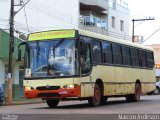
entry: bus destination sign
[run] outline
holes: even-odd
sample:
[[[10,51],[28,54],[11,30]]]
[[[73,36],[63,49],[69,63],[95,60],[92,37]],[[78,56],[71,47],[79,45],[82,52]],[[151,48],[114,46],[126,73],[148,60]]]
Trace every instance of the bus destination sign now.
[[[70,38],[75,37],[75,30],[59,30],[55,31],[47,31],[43,32],[31,33],[28,38],[28,41],[43,40],[53,39],[60,38]]]

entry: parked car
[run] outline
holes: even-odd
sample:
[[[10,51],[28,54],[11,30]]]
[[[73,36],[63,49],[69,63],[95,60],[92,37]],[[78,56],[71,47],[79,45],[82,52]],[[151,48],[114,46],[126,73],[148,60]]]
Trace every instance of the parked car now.
[[[157,95],[160,94],[160,81],[157,81],[156,84],[156,88],[153,92],[153,94]]]
[[[0,106],[4,101],[4,91],[1,81],[0,84]]]

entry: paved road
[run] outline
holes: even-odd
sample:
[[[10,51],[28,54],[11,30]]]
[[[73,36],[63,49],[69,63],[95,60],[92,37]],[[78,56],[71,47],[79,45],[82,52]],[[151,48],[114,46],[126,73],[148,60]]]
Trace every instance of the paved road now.
[[[107,104],[102,106],[96,107],[89,107],[87,101],[70,101],[60,102],[58,107],[55,109],[47,108],[49,107],[45,104],[47,103],[33,104],[22,105],[6,106],[0,106],[0,114],[7,114],[5,113],[12,114],[36,114],[43,115],[39,118],[43,118],[45,114],[59,115],[59,117],[63,117],[59,114],[63,114],[64,119],[68,117],[65,115],[72,116],[79,114],[82,118],[81,114],[84,114],[88,116],[87,118],[98,119],[93,115],[99,116],[100,118],[100,114],[104,114],[104,115],[108,114],[159,114],[160,116],[160,95],[152,95],[148,96],[142,96],[140,102],[128,103],[125,100],[125,98],[109,98]],[[57,119],[55,120],[58,120],[57,115],[56,117]],[[78,119],[78,118],[76,115],[75,117]]]

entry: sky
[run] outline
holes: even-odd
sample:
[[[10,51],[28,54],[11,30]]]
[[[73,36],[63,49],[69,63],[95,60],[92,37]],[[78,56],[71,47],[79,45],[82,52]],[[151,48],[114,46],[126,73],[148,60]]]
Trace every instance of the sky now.
[[[144,36],[144,40],[146,40],[147,41],[143,43],[147,45],[152,44],[160,44],[160,30],[157,29],[160,29],[160,13],[159,15],[160,7],[160,0],[127,0],[128,4],[129,4],[130,14],[130,22],[133,19],[143,19],[151,17],[152,18],[154,17],[155,20],[147,21],[136,21],[135,24],[135,35],[142,35]],[[131,27],[130,33],[132,33],[132,21],[130,24],[130,29]],[[154,33],[156,34],[153,34]]]
[[[160,30],[157,29],[160,29],[160,13],[159,15],[160,7],[160,0],[124,0],[128,3],[130,12],[130,35],[132,35],[132,19],[143,19],[151,17],[154,17],[155,19],[156,20],[148,21],[139,21],[141,22],[136,21],[135,24],[135,35],[142,35],[144,36],[144,40],[146,40],[147,41],[142,44],[148,45],[149,44],[160,44]],[[38,1],[43,1],[45,2],[42,3],[46,5],[48,4],[43,0],[31,0],[32,1],[28,4],[29,8],[27,6],[26,9],[27,12],[27,9],[32,9],[32,10],[30,13],[26,12],[26,15],[28,19],[27,22],[29,27],[31,31],[27,31],[26,28],[27,28],[26,21],[25,17],[24,10],[22,10],[16,15],[15,19],[17,23],[16,24],[17,29],[25,29],[26,32],[32,32],[32,30],[34,31],[38,29],[39,30],[38,26],[36,21],[37,21],[40,19],[38,15],[33,12],[36,8],[35,6],[37,2]],[[11,0],[0,0],[0,27],[4,28],[8,28],[8,21],[5,20],[8,19],[10,7],[9,2]],[[54,29],[54,27],[60,27],[60,25],[56,25],[52,26],[47,25],[47,20],[52,22],[51,17],[45,16],[41,13],[38,14],[44,16],[43,19],[46,19],[46,24],[45,28],[44,27],[44,26],[40,29],[50,29],[48,28]],[[66,11],[60,11],[61,15],[61,19],[65,19],[66,17],[63,15],[67,14],[65,15],[69,14],[64,12]],[[30,20],[29,18],[29,14],[30,16],[31,14],[35,16],[35,19]],[[58,18],[58,14],[54,11],[54,15],[55,17],[57,16]],[[74,19],[72,15],[71,18],[68,18],[68,22],[69,20],[70,19]],[[34,23],[31,27],[30,25],[31,21],[33,23]],[[47,5],[50,6],[51,7],[46,9],[48,9],[53,8],[49,4]],[[51,15],[50,13],[50,16],[53,16],[53,11]],[[21,23],[19,18],[21,18],[22,24]],[[46,0],[49,1],[55,1],[53,0]],[[67,25],[66,23],[66,28],[70,23]],[[17,1],[19,0],[14,0]]]

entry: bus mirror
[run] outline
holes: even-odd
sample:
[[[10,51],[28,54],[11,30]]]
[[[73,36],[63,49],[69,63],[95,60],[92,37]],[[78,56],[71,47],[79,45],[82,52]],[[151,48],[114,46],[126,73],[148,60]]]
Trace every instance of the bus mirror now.
[[[18,47],[18,57],[17,61],[21,61],[21,56],[22,58],[21,54],[21,51],[20,46],[24,45],[28,45],[27,44],[26,42],[23,42],[19,44]]]
[[[19,49],[18,52],[18,57],[17,61],[21,61],[21,49]]]

